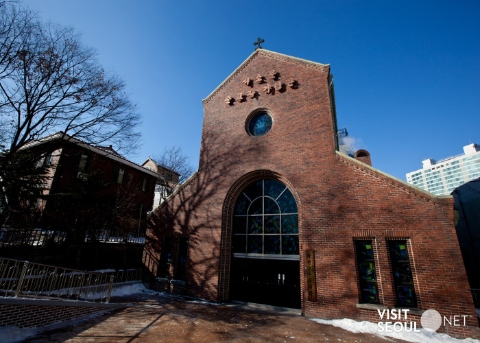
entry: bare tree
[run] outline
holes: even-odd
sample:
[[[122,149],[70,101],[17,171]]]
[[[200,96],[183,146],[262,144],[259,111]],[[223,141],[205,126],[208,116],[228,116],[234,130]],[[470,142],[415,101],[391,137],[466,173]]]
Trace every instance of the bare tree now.
[[[181,148],[177,146],[172,146],[164,149],[164,150],[160,155],[156,155],[153,159],[158,164],[175,172],[179,174],[179,183],[182,183],[188,179],[196,170],[190,165],[188,156],[184,155]]]
[[[4,144],[10,153],[14,153],[31,141],[52,133],[59,131],[93,144],[102,144],[109,143],[115,145],[120,152],[127,153],[136,147],[139,136],[135,129],[139,122],[139,116],[134,106],[125,94],[125,85],[120,79],[105,72],[96,59],[96,54],[94,50],[83,45],[73,29],[44,23],[37,19],[35,14],[19,8],[14,4],[3,2],[0,6],[0,88],[0,122],[3,126],[3,136]]]
[[[111,218],[108,224],[108,226],[111,232],[115,231],[116,233],[121,235],[125,238],[130,234],[137,237],[141,235],[141,232],[145,233],[146,226],[146,212],[141,206],[139,207],[137,199],[140,194],[138,186],[134,183],[132,179],[128,179],[122,186],[118,188],[114,204],[111,210]]]
[[[48,169],[46,165],[38,163],[38,155],[34,155],[27,151],[20,151],[7,160],[4,152],[0,151],[0,227],[8,220],[10,226],[21,227],[28,227],[37,223],[40,217],[40,212],[38,206],[38,200],[43,196],[43,186],[48,178],[46,173]]]
[[[16,1],[0,1],[0,209],[0,226],[8,212],[20,211],[13,204],[23,204],[21,193],[12,180],[12,175],[22,175],[23,187],[30,195],[33,189],[39,187],[37,180],[38,173],[34,170],[32,179],[22,171],[11,171],[16,166],[21,167],[25,158],[18,159],[16,155],[22,152],[28,143],[45,136],[59,131],[94,145],[112,144],[122,153],[127,154],[136,150],[140,134],[136,131],[140,118],[135,107],[126,96],[124,83],[118,78],[105,72],[98,62],[94,50],[83,45],[73,29],[58,26],[40,21],[35,13],[19,6]]]

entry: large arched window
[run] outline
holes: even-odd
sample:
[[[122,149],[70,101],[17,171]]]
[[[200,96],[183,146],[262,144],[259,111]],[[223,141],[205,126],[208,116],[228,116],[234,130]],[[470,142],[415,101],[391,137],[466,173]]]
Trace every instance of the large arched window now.
[[[298,224],[298,211],[296,202],[291,192],[285,185],[278,181],[269,179],[254,181],[242,191],[235,204],[233,222],[233,251],[235,257],[241,257],[256,256],[266,258],[298,259],[299,251]]]

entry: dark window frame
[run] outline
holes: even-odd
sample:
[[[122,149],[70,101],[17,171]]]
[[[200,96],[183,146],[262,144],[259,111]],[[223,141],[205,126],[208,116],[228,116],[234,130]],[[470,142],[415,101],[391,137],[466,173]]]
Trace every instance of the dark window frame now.
[[[163,241],[159,266],[159,276],[166,278],[172,277],[169,275],[170,263],[173,267],[173,279],[176,280],[185,281],[187,273],[189,242],[189,236],[178,236],[168,235],[163,237]]]
[[[118,171],[117,176],[116,183],[121,185],[122,184],[123,184],[125,176],[125,169],[121,168],[119,168]]]
[[[84,172],[86,171],[89,158],[89,156],[85,154],[81,154],[79,160],[78,167],[78,171],[80,172]]]
[[[396,303],[396,307],[405,308],[418,308],[418,304],[417,293],[415,289],[415,283],[412,266],[411,266],[409,249],[410,251],[409,239],[389,239],[387,242],[389,259],[394,287]],[[406,253],[402,257],[402,249]]]
[[[380,304],[380,292],[378,280],[378,275],[376,259],[375,239],[354,239],[355,254],[359,295],[359,303],[376,304]],[[373,274],[373,279],[370,279],[372,272]],[[371,250],[371,257],[369,250]]]

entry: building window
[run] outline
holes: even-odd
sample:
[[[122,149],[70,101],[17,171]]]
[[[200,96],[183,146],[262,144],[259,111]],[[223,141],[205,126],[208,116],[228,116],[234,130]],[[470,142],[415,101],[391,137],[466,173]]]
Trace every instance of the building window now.
[[[148,187],[148,179],[145,177],[140,176],[138,180],[138,189],[142,191],[142,192],[146,192],[146,191]]]
[[[159,275],[162,277],[178,280],[185,280],[186,276],[186,270],[188,255],[188,251],[189,237],[181,237],[165,236],[163,242],[160,265]]]
[[[270,115],[265,112],[261,112],[257,114],[252,118],[251,118],[248,124],[248,133],[253,136],[260,136],[264,135],[269,132],[272,126],[272,119]]]
[[[48,153],[45,157],[43,165],[46,167],[50,166],[52,163],[53,159],[53,155],[52,153]]]
[[[48,167],[52,164],[53,158],[53,154],[51,153],[46,153],[44,157],[40,158],[36,165],[38,167]]]
[[[155,197],[166,199],[173,191],[173,189],[169,187],[164,186],[160,184],[156,184],[155,189]]]
[[[379,302],[377,278],[375,266],[375,259],[372,240],[356,240],[355,244],[357,260],[357,266],[360,291],[360,303],[373,303],[378,304]]]
[[[296,201],[289,189],[279,181],[273,180],[259,180],[246,187],[237,200],[234,211],[233,224],[233,249],[235,257],[243,257],[259,255],[275,258],[299,256],[298,213]]]
[[[122,184],[123,183],[124,173],[124,169],[119,169],[118,171],[117,182],[118,184]]]
[[[80,161],[78,167],[78,171],[85,171],[86,166],[88,157],[89,156],[85,155],[82,154],[80,158]]]
[[[188,248],[189,238],[187,237],[180,237],[179,239],[178,256],[176,263],[175,279],[180,280],[185,280],[186,276],[186,270],[187,260]]]
[[[415,292],[413,279],[407,246],[407,240],[389,240],[388,244],[390,255],[396,298],[397,302],[396,306],[402,307],[417,308],[417,301]]]
[[[170,265],[173,261],[174,240],[173,237],[169,236],[165,236],[163,240],[163,243],[161,251],[161,262],[159,266],[159,275],[162,277],[168,277],[168,276]]]

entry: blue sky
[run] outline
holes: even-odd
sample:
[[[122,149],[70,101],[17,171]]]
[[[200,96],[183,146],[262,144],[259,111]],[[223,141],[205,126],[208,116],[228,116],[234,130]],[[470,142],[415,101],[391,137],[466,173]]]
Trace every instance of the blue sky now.
[[[326,1],[278,0],[246,1],[76,0],[23,0],[22,2],[46,20],[75,28],[82,37],[83,43],[97,50],[100,63],[125,81],[128,94],[142,116],[142,147],[137,156],[127,156],[138,163],[163,151],[165,146],[179,145],[196,168],[198,163],[203,116],[202,102],[225,78],[253,52],[255,38],[263,37],[265,49],[330,65],[334,75],[338,126],[347,128],[351,136],[355,137],[359,147],[371,152],[373,166],[398,178],[405,179],[405,173],[421,168],[421,161],[426,158],[440,159],[462,153],[464,145],[480,142],[480,1],[386,1]]]

